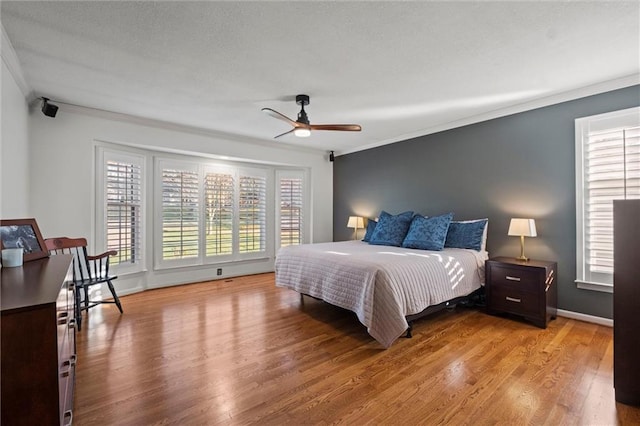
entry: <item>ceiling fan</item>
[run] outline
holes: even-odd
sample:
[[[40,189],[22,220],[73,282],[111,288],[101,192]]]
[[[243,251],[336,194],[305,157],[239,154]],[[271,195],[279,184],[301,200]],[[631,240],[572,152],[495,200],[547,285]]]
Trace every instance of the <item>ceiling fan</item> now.
[[[284,121],[293,126],[293,129],[279,135],[275,136],[275,139],[293,132],[297,137],[306,137],[310,136],[312,130],[354,131],[361,131],[361,126],[356,124],[310,124],[309,120],[304,107],[310,103],[309,95],[296,95],[296,103],[301,106],[301,110],[296,121],[292,120],[286,116],[270,108],[262,108],[262,111],[265,112],[273,117]]]

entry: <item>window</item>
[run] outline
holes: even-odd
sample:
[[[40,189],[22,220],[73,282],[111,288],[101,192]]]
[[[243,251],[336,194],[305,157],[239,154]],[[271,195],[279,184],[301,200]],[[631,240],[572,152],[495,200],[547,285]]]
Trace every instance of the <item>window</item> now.
[[[110,261],[121,273],[139,271],[143,269],[143,230],[143,214],[144,196],[143,191],[144,157],[133,154],[112,152],[99,147],[97,153],[99,174],[102,178],[98,186],[97,195],[99,202],[98,221],[96,240],[97,246],[109,250],[116,250],[118,255],[111,257]]]
[[[302,172],[290,171],[292,172],[279,172],[277,177],[278,193],[278,213],[277,226],[279,227],[278,238],[278,247],[302,244],[303,240],[303,183],[304,181]]]
[[[612,292],[613,280],[613,199],[640,199],[640,107],[600,115],[582,118],[576,120],[577,256],[577,287]]]
[[[118,147],[98,141],[95,152],[96,170],[96,219],[94,239],[96,250],[114,250],[119,253],[111,261],[119,274],[140,272],[146,269],[147,259],[153,258],[153,268],[165,269],[257,260],[268,261],[278,247],[303,243],[308,236],[309,221],[307,217],[310,203],[306,196],[307,172],[300,169],[279,168],[271,166],[217,161],[191,156],[181,156],[126,147]],[[145,166],[153,159],[153,174]],[[153,205],[151,211],[145,209],[147,205]]]
[[[160,247],[161,255],[156,257],[156,265],[160,267],[189,266],[248,259],[267,256],[268,217],[267,212],[269,173],[267,169],[240,168],[231,166],[164,159],[158,159],[156,164],[156,183],[160,201],[156,206],[161,216],[155,235],[160,236],[156,242]]]
[[[235,213],[234,204],[235,182],[233,173],[228,172],[209,172],[205,174],[205,222],[206,256],[213,256],[230,255],[233,251],[233,224]]]
[[[240,176],[239,183],[239,253],[253,253],[265,251],[266,235],[266,178],[263,176]]]
[[[185,259],[198,257],[199,251],[200,228],[199,223],[200,213],[199,176],[197,170],[191,170],[187,167],[162,167],[161,184],[162,199],[161,204],[162,240],[162,259]]]

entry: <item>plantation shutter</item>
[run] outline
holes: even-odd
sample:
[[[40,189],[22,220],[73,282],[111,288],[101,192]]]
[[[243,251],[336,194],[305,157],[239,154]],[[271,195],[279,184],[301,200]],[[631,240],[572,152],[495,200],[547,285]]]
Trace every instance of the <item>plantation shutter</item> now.
[[[613,285],[613,199],[640,199],[640,123],[640,108],[634,113],[612,118],[608,120],[601,119],[592,121],[583,134],[583,197],[582,216],[583,260],[582,271],[578,270],[578,280],[609,285]],[[579,272],[583,273],[582,279]]]
[[[238,232],[239,242],[239,253],[253,253],[265,251],[266,245],[266,177],[262,176],[250,176],[241,174],[239,178],[239,227]]]
[[[233,250],[234,191],[234,176],[230,173],[217,173],[211,172],[205,174],[205,215],[206,255],[209,256],[232,254]]]
[[[181,259],[197,257],[199,253],[199,183],[197,171],[182,170],[170,168],[162,168],[162,175],[162,259]]]
[[[133,264],[140,264],[142,257],[142,163],[134,158],[128,162],[126,158],[120,161],[110,160],[107,155],[104,163],[106,195],[106,247],[109,251],[113,250],[117,251],[117,255],[110,258],[110,262],[114,265]]]
[[[300,177],[282,177],[279,181],[279,198],[280,204],[279,209],[279,234],[281,247],[301,244],[303,236],[303,222],[302,218],[303,206],[303,179]]]

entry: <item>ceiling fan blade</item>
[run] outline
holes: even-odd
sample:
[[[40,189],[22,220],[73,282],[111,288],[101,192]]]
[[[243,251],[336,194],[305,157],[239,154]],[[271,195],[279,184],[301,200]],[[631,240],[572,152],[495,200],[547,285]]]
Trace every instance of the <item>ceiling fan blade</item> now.
[[[262,108],[262,111],[266,113],[275,118],[282,120],[295,127],[299,124],[295,121],[280,113],[270,108]]]
[[[297,129],[293,128],[295,129],[292,129],[288,131],[278,135],[274,137],[274,139],[286,135],[295,131]]]
[[[310,126],[311,130],[324,130],[345,131],[361,131],[361,126],[356,124],[311,124]]]

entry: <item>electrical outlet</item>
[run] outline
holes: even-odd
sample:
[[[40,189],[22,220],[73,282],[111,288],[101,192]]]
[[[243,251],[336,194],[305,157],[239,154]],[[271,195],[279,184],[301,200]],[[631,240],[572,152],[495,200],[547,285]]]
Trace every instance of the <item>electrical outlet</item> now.
[[[217,274],[218,276],[222,275],[222,268],[218,268],[217,270]]]

